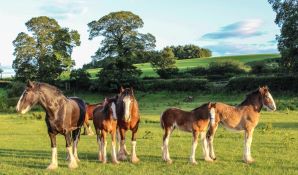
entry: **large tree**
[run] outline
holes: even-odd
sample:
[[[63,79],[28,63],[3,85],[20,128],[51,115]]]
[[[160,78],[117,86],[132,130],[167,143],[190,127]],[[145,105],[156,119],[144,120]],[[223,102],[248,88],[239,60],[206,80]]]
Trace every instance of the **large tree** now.
[[[19,33],[15,40],[12,42],[15,48],[14,53],[15,59],[13,62],[13,67],[16,73],[16,79],[24,81],[30,79],[36,79],[34,80],[49,82],[58,78],[63,71],[70,70],[71,67],[74,66],[74,61],[70,58],[74,47],[80,45],[80,36],[78,32],[74,30],[70,30],[67,28],[63,28],[58,24],[56,20],[45,16],[39,16],[31,19],[27,22],[25,24],[29,32],[31,32],[31,35],[23,32]]]
[[[298,1],[296,0],[268,0],[271,5],[272,3],[273,10],[277,13],[276,17],[275,22],[281,29],[281,33],[278,37],[277,35],[278,44],[278,48],[282,56],[282,64],[286,69],[294,72],[298,72]]]
[[[156,40],[154,36],[150,33],[144,34],[138,32],[138,29],[142,28],[144,23],[140,17],[128,11],[121,11],[117,12],[113,12],[109,14],[104,16],[97,21],[93,21],[88,24],[89,30],[89,39],[92,40],[93,38],[101,36],[103,38],[101,42],[101,46],[96,52],[93,58],[98,60],[110,57],[120,58],[121,59],[136,58],[135,56],[138,52],[150,50],[154,48]]]

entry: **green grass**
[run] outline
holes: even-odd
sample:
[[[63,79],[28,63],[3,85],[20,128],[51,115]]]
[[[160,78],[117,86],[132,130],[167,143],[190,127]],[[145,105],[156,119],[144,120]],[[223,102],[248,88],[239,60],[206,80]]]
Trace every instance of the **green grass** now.
[[[135,165],[127,161],[122,162],[118,165],[114,165],[110,163],[110,139],[108,143],[108,156],[109,162],[106,164],[102,164],[97,161],[97,151],[96,136],[82,136],[79,145],[79,154],[81,161],[78,169],[70,171],[67,167],[65,148],[65,142],[63,136],[59,135],[57,140],[58,146],[58,156],[59,168],[52,172],[45,169],[50,162],[51,152],[50,145],[45,122],[34,118],[40,114],[44,115],[43,112],[31,112],[25,115],[21,115],[13,113],[9,114],[5,113],[0,114],[0,174],[106,174],[155,174],[262,174],[298,174],[297,150],[298,140],[298,111],[284,111],[270,112],[262,111],[260,122],[255,131],[252,146],[252,154],[257,162],[250,165],[245,164],[241,161],[242,157],[243,143],[243,133],[235,133],[227,131],[220,127],[215,137],[215,150],[218,160],[212,163],[204,162],[201,157],[202,153],[201,146],[199,145],[196,154],[198,165],[192,165],[188,163],[188,159],[191,147],[191,134],[176,130],[173,133],[170,140],[170,153],[174,164],[169,165],[163,162],[161,158],[161,148],[162,130],[158,122],[160,113],[168,107],[175,106],[189,110],[194,108],[207,101],[222,101],[232,104],[236,104],[242,101],[245,94],[203,94],[198,92],[192,93],[184,92],[180,93],[160,92],[158,93],[138,93],[137,98],[139,102],[141,115],[141,121],[138,133],[137,146],[137,153],[142,162]],[[85,101],[94,102],[101,101],[104,95],[100,94],[82,93],[78,93],[77,96],[84,97]],[[277,102],[278,107],[280,102],[293,99],[298,101],[297,96],[281,95],[273,94]],[[194,102],[188,103],[182,101],[188,94],[195,98]],[[130,133],[128,133],[127,140],[127,146],[130,150]]]
[[[215,57],[205,58],[195,58],[191,59],[179,60],[176,61],[176,65],[180,70],[184,70],[188,68],[191,68],[199,66],[206,67],[208,66],[210,62],[214,62],[220,60],[236,60],[245,63],[258,61],[262,61],[268,59],[277,58],[281,56],[278,54],[256,54],[254,55],[248,55],[228,56]],[[144,63],[142,64],[136,64],[136,65],[143,73],[142,72],[142,77],[156,77],[157,75],[153,70],[150,64],[151,63]],[[88,71],[91,75],[94,79],[97,73],[100,69],[90,69]]]

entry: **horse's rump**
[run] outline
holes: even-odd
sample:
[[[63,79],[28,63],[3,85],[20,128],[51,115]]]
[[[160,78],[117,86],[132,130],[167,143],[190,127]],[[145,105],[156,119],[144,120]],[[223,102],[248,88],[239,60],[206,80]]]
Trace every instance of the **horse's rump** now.
[[[84,101],[81,99],[77,97],[68,97],[68,99],[75,101],[78,105],[80,112],[79,119],[77,125],[77,126],[81,127],[83,125],[85,118],[86,109],[86,105]]]

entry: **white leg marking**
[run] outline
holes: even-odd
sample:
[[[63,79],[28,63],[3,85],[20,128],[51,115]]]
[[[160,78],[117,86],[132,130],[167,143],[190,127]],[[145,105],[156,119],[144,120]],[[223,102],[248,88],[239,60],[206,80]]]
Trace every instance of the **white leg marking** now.
[[[107,141],[103,141],[102,139],[101,144],[101,149],[102,159],[102,163],[106,163],[107,159],[106,150],[107,145]]]
[[[77,162],[74,156],[72,151],[72,147],[67,147],[67,149],[69,157],[69,162],[68,167],[72,169],[79,167],[78,166]]]
[[[190,162],[194,164],[198,164],[197,163],[195,159],[195,155],[197,146],[197,141],[193,141],[192,147],[191,151]]]
[[[206,132],[201,132],[201,140],[203,152],[203,156],[206,162],[207,161],[214,161],[210,158],[209,153],[208,145],[206,137]]]
[[[114,142],[116,141],[112,142],[112,150],[111,154],[112,158],[112,162],[118,164],[119,163],[117,159],[116,150],[116,142]]]
[[[58,168],[57,153],[57,148],[55,147],[53,148],[52,149],[52,158],[51,163],[47,168],[47,169],[52,170]]]
[[[134,163],[140,162],[139,161],[138,157],[137,159],[136,150],[136,141],[132,141],[131,144],[132,142],[132,146],[131,150],[132,148],[131,153],[131,161]]]

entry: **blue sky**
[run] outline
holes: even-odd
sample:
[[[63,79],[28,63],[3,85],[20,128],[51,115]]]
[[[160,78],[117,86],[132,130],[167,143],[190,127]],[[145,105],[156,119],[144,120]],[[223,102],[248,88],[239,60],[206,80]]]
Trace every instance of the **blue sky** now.
[[[277,53],[275,35],[279,33],[279,28],[274,24],[275,14],[267,0],[163,0],[21,0],[23,1],[12,0],[8,1],[0,0],[0,18],[2,25],[0,35],[0,62],[2,66],[11,66],[13,59],[14,59],[12,42],[20,32],[28,32],[24,24],[33,17],[42,16],[44,15],[55,18],[62,27],[78,30],[81,35],[81,46],[74,49],[73,58],[76,63],[76,67],[81,67],[83,64],[91,61],[91,57],[100,45],[100,38],[89,41],[87,23],[97,19],[111,12],[123,10],[131,11],[141,17],[144,22],[144,27],[140,31],[146,33],[151,33],[156,37],[157,43],[157,49],[161,49],[166,46],[173,45],[194,44],[204,47],[210,48],[215,56],[222,55],[231,55],[261,53]]]

